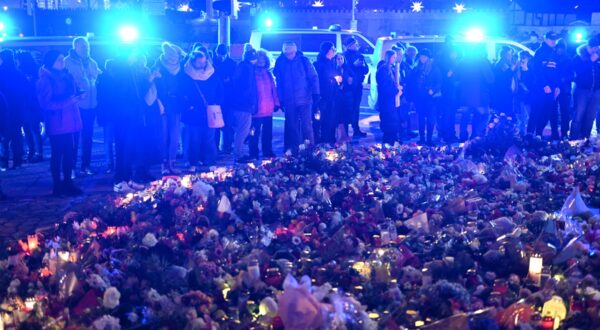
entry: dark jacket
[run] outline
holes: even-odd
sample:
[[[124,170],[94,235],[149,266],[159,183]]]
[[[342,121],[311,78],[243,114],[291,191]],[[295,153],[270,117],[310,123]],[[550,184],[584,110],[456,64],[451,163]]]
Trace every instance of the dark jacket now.
[[[143,127],[147,125],[147,120],[150,109],[146,102],[145,97],[152,86],[148,80],[150,74],[150,70],[144,67],[140,68],[131,67],[124,59],[118,61],[116,72],[117,87],[115,97],[118,101],[115,105],[115,109],[112,115],[117,124],[132,127]],[[178,83],[178,88],[181,89],[181,83]],[[166,106],[164,110],[168,111]],[[180,91],[177,92],[181,95]]]
[[[518,88],[517,89],[517,95],[518,100],[527,104],[531,104],[532,101],[531,92],[534,80],[533,74],[530,68],[524,70],[520,67],[517,68],[516,76]]]
[[[0,66],[0,92],[3,93],[8,107],[8,115],[9,119],[8,124],[12,126],[21,126],[24,119],[25,108],[27,104],[28,82],[26,77],[11,63],[5,63]]]
[[[76,89],[75,82],[72,76],[65,70],[59,72],[47,70],[43,67],[40,71],[40,77],[37,83],[37,94],[39,102],[44,114],[46,124],[46,128],[48,135],[57,135],[77,132],[81,130],[82,125],[79,108],[75,97]]]
[[[224,93],[223,86],[219,78],[215,73],[205,80],[194,80],[188,77],[186,84],[186,98],[187,106],[182,115],[182,121],[187,124],[208,127],[207,114],[207,105],[222,105],[224,101]]]
[[[242,61],[236,68],[232,81],[233,92],[232,105],[234,111],[241,112],[247,112],[253,114],[257,113],[258,99],[255,72],[255,68],[253,64],[247,61]]]
[[[314,62],[314,66],[319,80],[319,88],[322,99],[327,100],[331,100],[335,98],[338,88],[338,84],[334,77],[338,75],[336,71],[334,60],[323,57]]]
[[[157,87],[158,98],[164,107],[165,109],[165,113],[175,113],[180,114],[185,106],[182,84],[185,84],[186,75],[182,67],[178,73],[174,75],[168,72],[168,71],[158,59],[153,70],[159,70],[161,74],[160,78],[155,79],[156,89]]]
[[[512,69],[512,64],[504,60],[498,61],[494,67],[494,75],[495,79],[493,97],[493,104],[496,110],[507,111],[512,105],[512,100],[514,93],[512,89],[513,87],[515,73]]]
[[[106,71],[100,75],[97,81],[98,104],[97,108],[98,124],[101,126],[105,126],[109,124],[113,124],[115,119],[115,112],[118,108],[119,100],[114,96],[119,92],[118,89],[119,82],[114,73],[106,72]]]
[[[411,72],[407,82],[408,96],[409,100],[416,102],[424,101],[436,95],[440,95],[442,84],[440,72],[431,59],[430,61],[424,64],[420,62],[415,70]],[[429,95],[429,90],[433,90],[433,95]]]
[[[490,105],[491,87],[494,82],[494,76],[490,62],[485,57],[479,58],[468,58],[461,61],[457,69],[458,91],[460,106],[471,107],[486,107]]]
[[[214,58],[214,62],[215,74],[217,78],[221,83],[223,87],[224,95],[223,106],[229,106],[231,102],[232,96],[234,96],[233,92],[232,83],[233,76],[235,72],[236,66],[236,62],[228,56],[223,60],[221,60],[217,57]]]
[[[534,72],[535,79],[533,92],[538,94],[543,93],[543,87],[548,86],[553,90],[560,85],[559,59],[554,48],[552,48],[545,43],[541,43],[543,44],[537,49],[533,58],[531,61],[531,67]]]
[[[378,98],[377,104],[379,112],[391,111],[395,111],[395,100],[396,96],[399,91],[397,87],[394,79],[394,75],[392,71],[392,67],[382,64],[378,69],[376,75]]]
[[[8,119],[9,121],[8,112],[8,108],[5,96],[1,91],[0,94],[0,139],[8,134]]]
[[[591,61],[589,53],[587,51],[587,47],[583,46],[578,49],[578,55],[574,59],[572,63],[572,67],[575,74],[575,81],[577,89],[595,90],[600,89],[600,60],[593,62]]]
[[[276,61],[274,69],[274,73],[276,80],[280,101],[283,107],[290,107],[310,105],[313,103],[313,96],[320,95],[319,80],[315,69],[308,59],[299,51],[293,60],[288,60],[284,54],[281,54]]]
[[[362,65],[354,65],[355,61],[362,56],[359,51],[355,50],[348,50],[343,54],[346,60],[346,64],[354,73],[354,79],[359,81],[354,84],[354,89],[356,93],[360,90],[362,94],[362,83],[369,72],[369,68],[364,60]]]

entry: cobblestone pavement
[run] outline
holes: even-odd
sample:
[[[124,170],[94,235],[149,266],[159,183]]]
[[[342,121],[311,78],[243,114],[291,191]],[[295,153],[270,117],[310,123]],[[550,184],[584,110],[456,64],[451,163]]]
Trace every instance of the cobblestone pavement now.
[[[0,202],[0,243],[12,238],[19,239],[30,233],[50,227],[61,220],[64,214],[71,210],[75,211],[89,209],[89,205],[108,201],[116,195],[113,191],[113,175],[106,173],[106,166],[104,158],[104,147],[101,127],[95,128],[92,158],[92,169],[97,173],[92,176],[78,176],[74,183],[84,191],[83,195],[76,197],[55,197],[51,195],[52,182],[49,170],[49,164],[50,148],[47,139],[44,146],[44,161],[39,163],[25,163],[20,169],[10,169],[4,172],[0,172],[0,184],[8,199]],[[273,139],[274,150],[278,156],[283,154],[283,118],[275,117]],[[371,122],[368,118],[373,118],[374,112],[361,113],[361,125],[372,126],[368,130],[366,126],[362,129],[378,135],[378,122]],[[225,155],[220,158],[218,165],[233,165],[233,160],[231,156]],[[160,166],[153,166],[150,172],[155,178],[160,176]],[[374,141],[374,135],[370,133],[368,138],[361,140],[362,143],[369,143]],[[180,159],[178,163],[182,169],[185,162]]]

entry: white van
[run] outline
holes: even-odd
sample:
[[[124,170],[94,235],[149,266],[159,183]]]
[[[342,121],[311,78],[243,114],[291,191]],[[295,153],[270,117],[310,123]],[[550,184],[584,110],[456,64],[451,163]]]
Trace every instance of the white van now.
[[[357,31],[345,30],[333,26],[329,29],[290,29],[256,30],[251,33],[250,44],[256,49],[266,49],[275,60],[279,56],[282,50],[282,46],[285,41],[294,41],[300,51],[312,61],[316,60],[322,42],[332,42],[340,53],[344,51],[343,45],[348,38],[353,37],[359,42],[361,49],[361,53],[365,54],[365,59],[368,64],[373,55],[374,45],[365,37]]]
[[[446,39],[446,36],[416,36],[382,37],[378,38],[370,63],[370,71],[372,78],[374,78],[377,67],[377,63],[383,59],[386,51],[391,49],[395,44],[400,43],[406,46],[415,46],[418,50],[425,49],[429,49],[434,57],[441,51]],[[527,51],[533,55],[534,51],[524,45],[514,41],[506,39],[492,38],[484,38],[480,41],[472,41],[465,37],[458,37],[453,39],[453,44],[459,48],[470,49],[465,45],[472,45],[479,42],[485,43],[487,51],[488,57],[491,63],[495,63],[500,50],[505,46],[513,48],[516,54],[523,50]],[[377,101],[377,84],[376,79],[371,79],[370,83],[369,106],[374,109]]]

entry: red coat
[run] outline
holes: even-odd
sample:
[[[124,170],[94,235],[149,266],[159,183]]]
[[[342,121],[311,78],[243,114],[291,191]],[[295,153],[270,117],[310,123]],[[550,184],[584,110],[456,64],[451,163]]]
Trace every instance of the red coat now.
[[[82,124],[79,110],[75,96],[76,88],[73,78],[67,71],[59,72],[52,72],[43,68],[40,71],[40,77],[37,83],[37,94],[40,105],[44,114],[46,125],[46,130],[49,135],[57,135],[77,132],[82,129]]]
[[[254,117],[268,117],[273,116],[274,108],[280,106],[279,98],[272,74],[266,70],[257,69],[255,73],[256,77],[256,85],[258,97],[258,110]]]

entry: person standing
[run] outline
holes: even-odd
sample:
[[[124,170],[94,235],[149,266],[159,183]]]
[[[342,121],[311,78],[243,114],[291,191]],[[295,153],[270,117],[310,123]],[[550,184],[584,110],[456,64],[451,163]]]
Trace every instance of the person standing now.
[[[106,159],[106,173],[112,173],[115,167],[114,148],[114,137],[115,113],[120,101],[114,97],[118,92],[119,83],[116,70],[117,64],[116,59],[110,59],[105,62],[104,72],[99,77],[97,83],[98,100],[97,113],[98,124],[103,127],[104,147],[104,151]]]
[[[360,45],[355,37],[351,37],[346,40],[345,45],[346,50],[343,54],[347,65],[353,72],[352,96],[351,109],[349,116],[350,123],[353,129],[353,138],[357,138],[366,137],[366,133],[362,132],[359,126],[360,108],[363,92],[363,82],[366,76],[369,72],[369,69],[366,63],[363,55],[359,53]]]
[[[23,159],[23,138],[21,132],[21,127],[23,124],[23,115],[26,97],[27,83],[25,76],[16,68],[13,50],[8,49],[0,51],[0,91],[3,95],[7,105],[8,113],[6,127],[6,132],[2,141],[3,154],[0,160],[0,170],[5,171],[8,167],[10,158],[9,154],[12,150],[13,160],[13,169],[21,167]]]
[[[385,54],[384,61],[378,69],[376,74],[378,95],[377,106],[380,116],[381,129],[383,133],[383,138],[382,143],[392,145],[398,140],[398,132],[399,120],[398,113],[396,109],[396,97],[400,91],[395,78],[394,66],[396,62],[396,52],[393,50],[388,50]]]
[[[460,106],[464,111],[461,119],[460,128],[460,140],[465,141],[470,138],[483,137],[486,132],[486,127],[490,116],[489,109],[491,94],[491,87],[494,82],[494,76],[491,64],[487,58],[487,52],[485,48],[479,45],[475,45],[473,49],[469,49],[465,51],[466,56],[460,62],[457,69],[457,80]],[[472,126],[471,135],[469,138],[468,125],[472,116]]]
[[[320,98],[319,78],[314,67],[310,62],[308,58],[298,51],[297,45],[293,42],[284,42],[283,47],[282,54],[277,58],[274,70],[280,101],[285,113],[285,149],[297,153],[299,145],[306,141],[313,145],[315,140],[312,125],[312,113],[313,108],[318,106]]]
[[[532,100],[531,90],[533,85],[533,77],[532,72],[529,67],[529,62],[533,56],[528,51],[524,50],[519,53],[519,61],[515,76],[517,84],[517,90],[516,94],[517,104],[516,118],[519,131],[523,137],[526,133],[526,128],[530,117]]]
[[[250,158],[258,158],[259,148],[259,138],[261,141],[263,158],[271,158],[275,157],[272,147],[272,138],[273,112],[280,109],[280,103],[273,75],[270,70],[270,61],[268,53],[263,50],[258,50],[257,55],[256,72],[255,70],[257,89],[258,109],[257,113],[253,116],[252,123],[252,129],[253,133],[250,138]]]
[[[190,167],[189,172],[197,172],[197,168],[201,162],[203,166],[208,167],[215,165],[217,153],[217,145],[215,142],[215,129],[208,126],[207,107],[216,105],[220,106],[223,102],[223,88],[219,77],[215,75],[215,70],[205,53],[200,51],[195,51],[191,55],[184,67],[185,72],[189,78],[186,89],[186,98],[188,105],[182,115],[182,119],[189,131],[189,139],[188,152]]]
[[[560,82],[559,83],[560,93],[558,97],[557,104],[560,116],[560,127],[561,139],[568,139],[568,135],[573,114],[571,108],[572,90],[573,74],[571,62],[571,59],[568,54],[567,49],[567,43],[563,38],[557,41],[556,49],[558,60]]]
[[[8,130],[8,106],[4,95],[1,90],[0,93],[0,140],[4,139],[5,136]],[[1,180],[0,183],[0,201],[7,199],[7,196],[3,193],[1,184]],[[0,58],[0,66],[2,63]]]
[[[157,77],[155,81],[158,95],[158,103],[162,118],[162,135],[161,152],[163,160],[161,170],[162,175],[176,175],[181,173],[176,168],[176,158],[180,140],[180,126],[181,114],[184,107],[183,86],[185,74],[181,68],[182,66],[181,61],[185,56],[183,50],[178,46],[165,41],[161,46],[162,53],[154,66],[154,71],[158,71]]]
[[[336,89],[335,104],[335,121],[336,125],[335,134],[336,142],[341,143],[345,143],[349,141],[349,137],[347,131],[348,125],[350,125],[352,120],[352,116],[354,96],[354,85],[357,80],[354,72],[350,68],[346,61],[345,56],[341,53],[337,53],[334,58],[336,77],[336,81],[338,85]]]
[[[415,104],[418,116],[419,124],[419,137],[420,143],[432,144],[433,131],[435,124],[435,100],[441,96],[441,78],[438,69],[435,67],[431,58],[431,52],[427,49],[422,49],[419,54],[419,63],[409,78],[409,94]]]
[[[554,31],[546,33],[544,42],[536,51],[532,61],[532,68],[534,72],[535,80],[532,93],[534,100],[531,118],[532,127],[527,128],[528,133],[532,133],[543,137],[544,130],[549,120],[551,125],[551,137],[554,141],[558,139],[558,114],[556,104],[557,99],[561,92],[559,85],[560,83],[560,68],[558,64],[558,57],[555,48],[558,36]]]
[[[515,72],[516,68],[516,62],[513,61],[513,50],[507,46],[503,46],[499,55],[499,60],[494,67],[494,72],[495,80],[493,98],[493,107],[496,113],[503,113],[511,117],[514,113],[513,108],[514,101],[513,97],[516,90]]]
[[[316,143],[326,143],[333,144],[336,142],[335,133],[337,125],[336,118],[336,98],[337,92],[341,83],[341,78],[336,71],[336,65],[333,60],[336,53],[335,45],[330,42],[323,42],[320,47],[320,51],[314,64],[315,69],[319,80],[319,88],[321,97],[318,107],[318,114],[315,116],[320,119],[313,122],[313,131]]]
[[[78,103],[86,99],[85,92],[79,91],[73,77],[66,69],[65,59],[64,55],[57,51],[51,50],[44,55],[43,66],[40,70],[40,77],[37,84],[37,96],[45,118],[47,135],[49,136],[51,147],[51,159],[50,164],[53,181],[53,195],[78,195],[83,192],[74,185],[71,176],[73,171],[76,136],[82,129],[82,123]],[[61,168],[63,177],[61,180]]]
[[[24,92],[23,127],[28,147],[28,156],[27,158],[29,162],[39,162],[43,160],[43,142],[41,134],[41,127],[40,125],[42,121],[41,112],[37,99],[35,90],[39,72],[39,68],[30,51],[19,51],[16,55],[16,60],[19,71],[24,75],[26,84]]]
[[[573,61],[573,69],[575,73],[575,81],[576,87],[574,96],[575,104],[575,114],[572,125],[570,138],[574,140],[585,139],[590,137],[592,128],[596,113],[600,107],[600,40],[595,36],[586,43],[578,48],[578,54]],[[595,127],[599,126],[598,120]]]
[[[233,129],[233,110],[231,106],[231,101],[234,97],[232,85],[232,79],[236,68],[236,64],[229,54],[229,47],[224,44],[219,44],[215,51],[214,65],[215,73],[223,87],[224,95],[222,107],[222,112],[224,120],[224,127],[220,129],[216,129],[216,139],[215,139],[217,146],[223,153],[228,154],[232,152],[233,138],[234,134]]]
[[[418,56],[419,52],[417,48],[413,46],[409,46],[406,48],[405,55],[405,61],[411,70],[413,70],[417,67],[418,63]]]
[[[458,49],[455,46],[449,45],[439,61],[440,74],[442,79],[441,88],[441,97],[439,100],[439,109],[442,113],[437,116],[441,119],[438,125],[438,132],[445,143],[452,143],[458,140],[455,129],[456,117],[456,113],[459,107],[458,102],[456,73],[459,57]]]
[[[255,70],[255,65],[257,61],[257,55],[256,51],[250,47],[243,53],[243,60],[237,67],[233,77],[233,89],[235,97],[233,100],[234,118],[235,127],[234,132],[234,155],[236,163],[247,163],[253,160],[251,157],[244,153],[244,144],[251,131],[252,125],[252,117],[257,111],[258,100],[257,97],[257,88]]]
[[[83,127],[80,138],[76,138],[74,161],[74,169],[76,166],[79,141],[81,139],[81,174],[86,175],[93,175],[94,173],[91,169],[91,160],[94,126],[96,114],[97,98],[96,82],[100,72],[96,61],[90,57],[90,48],[88,40],[83,37],[78,37],[73,40],[72,47],[68,55],[65,59],[66,68],[74,78],[78,89],[85,93],[86,97],[78,105],[80,110]]]

